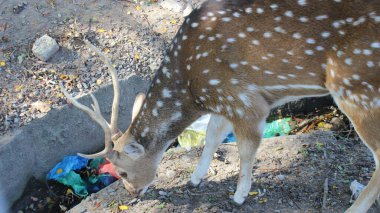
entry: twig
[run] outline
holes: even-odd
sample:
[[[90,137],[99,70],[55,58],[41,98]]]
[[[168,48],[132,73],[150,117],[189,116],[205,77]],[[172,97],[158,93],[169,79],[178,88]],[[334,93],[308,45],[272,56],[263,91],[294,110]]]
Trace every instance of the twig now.
[[[324,182],[324,188],[323,199],[322,208],[322,212],[324,209],[325,211],[327,207],[326,207],[328,192],[328,178],[326,178]]]

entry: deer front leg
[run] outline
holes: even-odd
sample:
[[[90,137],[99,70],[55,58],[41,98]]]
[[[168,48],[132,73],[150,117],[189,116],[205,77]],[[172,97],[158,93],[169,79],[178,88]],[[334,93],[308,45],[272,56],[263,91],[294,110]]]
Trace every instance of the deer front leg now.
[[[213,157],[213,155],[216,151],[218,146],[226,137],[233,129],[232,125],[225,117],[218,115],[213,114],[210,118],[206,133],[206,143],[204,148],[202,154],[195,171],[191,174],[191,184],[194,186],[198,186],[204,176],[206,175]]]
[[[247,197],[251,187],[252,179],[252,172],[255,155],[260,143],[264,125],[265,123],[265,118],[261,122],[256,125],[254,124],[248,123],[245,125],[235,125],[239,127],[235,129],[235,134],[237,141],[238,148],[240,159],[240,167],[239,178],[238,182],[237,189],[233,197],[233,202],[238,205],[242,205]],[[244,126],[246,128],[240,128]]]

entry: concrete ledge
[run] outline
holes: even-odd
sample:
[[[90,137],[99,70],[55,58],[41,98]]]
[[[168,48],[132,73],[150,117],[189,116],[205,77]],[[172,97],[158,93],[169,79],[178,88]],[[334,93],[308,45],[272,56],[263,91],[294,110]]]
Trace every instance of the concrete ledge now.
[[[102,148],[104,144],[104,135],[102,129],[84,113],[72,106],[65,106],[60,109],[53,109],[45,117],[35,120],[28,125],[13,133],[5,136],[0,139],[0,171],[2,171],[0,178],[0,194],[4,194],[9,203],[13,203],[22,193],[29,178],[33,176],[37,178],[45,178],[48,171],[66,155],[73,155],[78,152],[85,153],[92,153]],[[118,127],[124,132],[130,123],[132,108],[135,96],[139,92],[147,90],[149,83],[137,77],[132,77],[127,80],[120,80],[121,94]],[[97,97],[102,112],[106,119],[110,119],[111,108],[113,97],[113,89],[111,84],[100,89],[93,94]],[[80,97],[80,102],[88,106],[90,105],[91,101],[89,96]]]

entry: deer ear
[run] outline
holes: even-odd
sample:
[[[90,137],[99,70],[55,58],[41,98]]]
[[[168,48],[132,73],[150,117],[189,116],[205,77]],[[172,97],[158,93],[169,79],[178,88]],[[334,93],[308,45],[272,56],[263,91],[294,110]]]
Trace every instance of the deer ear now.
[[[140,93],[136,96],[132,112],[132,121],[133,121],[139,112],[141,108],[146,96],[145,95],[144,93]]]
[[[131,142],[126,145],[125,146],[123,150],[127,155],[129,157],[133,160],[136,160],[141,157],[145,154],[145,150],[143,146],[140,144],[134,141],[132,142]]]

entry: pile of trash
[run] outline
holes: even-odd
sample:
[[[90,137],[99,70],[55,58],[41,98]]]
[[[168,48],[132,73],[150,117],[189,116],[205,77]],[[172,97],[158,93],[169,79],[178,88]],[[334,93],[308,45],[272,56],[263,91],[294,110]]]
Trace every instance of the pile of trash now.
[[[75,194],[83,198],[87,196],[92,193],[96,192],[109,185],[115,181],[120,178],[117,174],[112,164],[107,160],[103,158],[99,158],[91,160],[78,156],[66,156],[63,160],[56,165],[47,175],[47,180],[53,180],[70,187]]]

